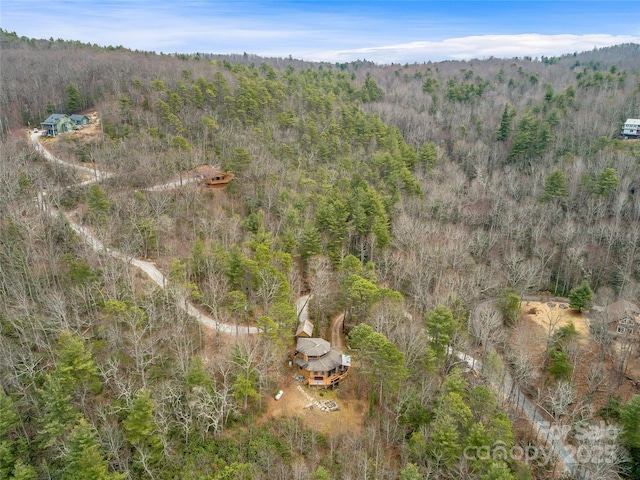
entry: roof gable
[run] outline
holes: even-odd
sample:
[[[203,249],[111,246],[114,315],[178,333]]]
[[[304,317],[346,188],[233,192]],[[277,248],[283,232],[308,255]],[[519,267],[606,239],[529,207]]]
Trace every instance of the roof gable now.
[[[296,333],[296,337],[304,333],[305,334],[309,337],[311,337],[313,333],[314,326],[312,322],[308,320],[303,321],[305,322],[300,322],[297,329]]]
[[[318,338],[307,338],[299,337],[297,343],[296,350],[300,353],[309,357],[319,357],[331,352],[330,343],[324,339]]]
[[[54,124],[58,123],[61,119],[68,118],[67,115],[63,114],[52,114],[41,124]]]

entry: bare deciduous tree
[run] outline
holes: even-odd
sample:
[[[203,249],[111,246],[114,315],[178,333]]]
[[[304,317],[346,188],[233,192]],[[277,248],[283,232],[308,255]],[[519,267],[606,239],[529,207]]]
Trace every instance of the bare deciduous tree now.
[[[547,399],[549,403],[551,411],[555,417],[555,421],[559,422],[560,418],[569,415],[571,412],[569,407],[574,403],[575,397],[575,390],[571,383],[566,381],[560,380],[555,386],[548,389],[547,392]]]

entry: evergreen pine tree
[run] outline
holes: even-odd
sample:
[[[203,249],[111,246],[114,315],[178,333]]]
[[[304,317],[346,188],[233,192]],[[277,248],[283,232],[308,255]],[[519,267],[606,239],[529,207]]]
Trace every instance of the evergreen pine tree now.
[[[505,105],[501,119],[501,122],[496,135],[496,139],[499,141],[506,141],[511,133],[511,124],[513,115],[510,110],[509,105]]]
[[[81,418],[69,436],[69,452],[66,457],[66,466],[61,478],[63,480],[75,480],[79,479],[94,480],[120,480],[125,478],[127,474],[109,474],[108,469],[108,463],[105,459],[93,429],[85,419]]]
[[[593,297],[593,292],[589,286],[588,282],[585,279],[581,284],[570,291],[568,296],[570,301],[569,307],[580,311],[590,309]]]
[[[67,100],[66,105],[67,111],[69,114],[77,112],[82,109],[82,98],[80,93],[76,86],[72,84],[69,84],[66,89]]]

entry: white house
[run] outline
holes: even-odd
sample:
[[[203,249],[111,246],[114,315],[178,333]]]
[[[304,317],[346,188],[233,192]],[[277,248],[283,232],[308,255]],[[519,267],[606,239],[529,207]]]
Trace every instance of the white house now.
[[[628,118],[622,128],[621,135],[625,138],[636,137],[640,137],[640,119]]]

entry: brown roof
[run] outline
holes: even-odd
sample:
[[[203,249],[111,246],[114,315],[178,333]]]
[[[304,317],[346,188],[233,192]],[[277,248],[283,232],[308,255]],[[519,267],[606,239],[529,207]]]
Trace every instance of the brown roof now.
[[[630,318],[636,320],[639,315],[640,317],[640,308],[635,304],[629,301],[625,300],[620,300],[613,303],[606,307],[606,316],[609,321],[617,321],[626,318]]]
[[[195,175],[199,177],[206,178],[211,178],[217,175],[224,173],[222,170],[216,167],[212,166],[204,165],[206,166],[201,166],[195,169]]]

